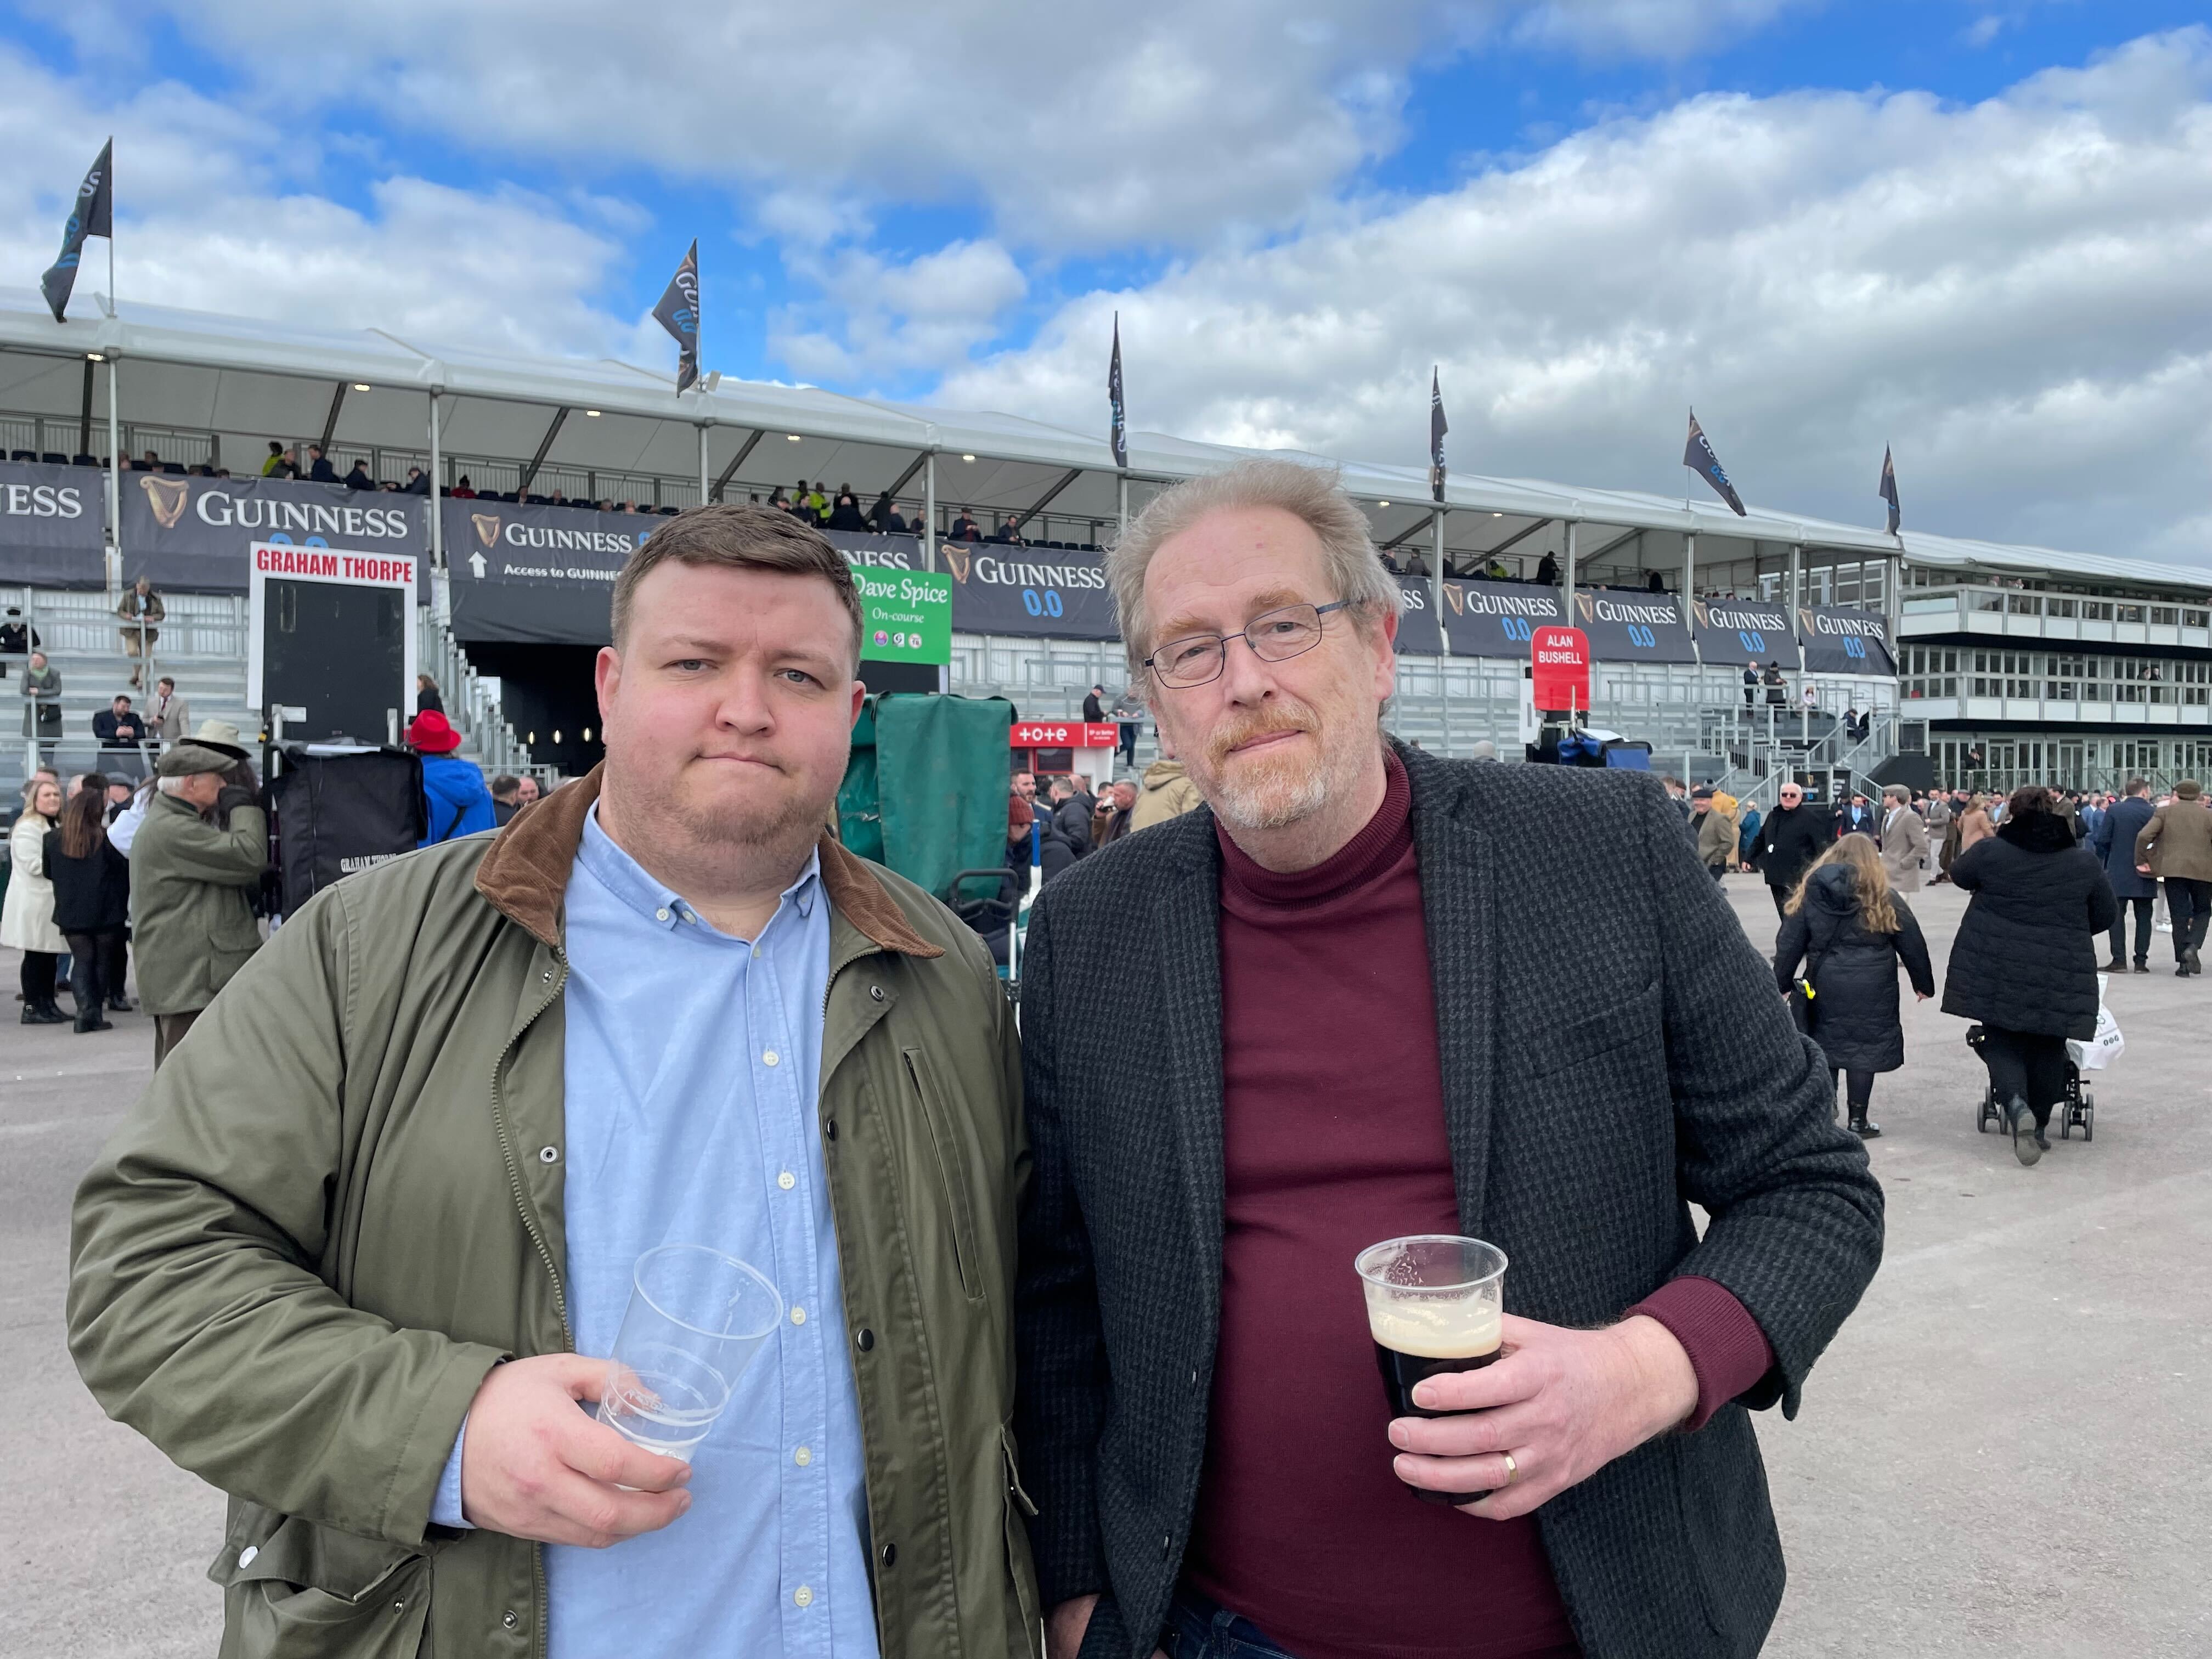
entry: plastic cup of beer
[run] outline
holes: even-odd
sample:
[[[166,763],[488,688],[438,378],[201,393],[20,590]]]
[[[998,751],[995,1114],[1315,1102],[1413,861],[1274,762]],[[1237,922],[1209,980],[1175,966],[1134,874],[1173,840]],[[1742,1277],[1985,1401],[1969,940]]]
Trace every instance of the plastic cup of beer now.
[[[1464,1237],[1434,1235],[1401,1237],[1371,1246],[1359,1253],[1354,1263],[1362,1281],[1370,1329],[1393,1416],[1443,1417],[1458,1413],[1420,1407],[1413,1400],[1413,1387],[1430,1376],[1484,1368],[1502,1355],[1502,1290],[1508,1258],[1492,1244]],[[1487,1494],[1454,1494],[1410,1487],[1422,1499],[1442,1504],[1467,1504]]]
[[[649,1249],[635,1264],[632,1294],[616,1341],[611,1370],[597,1408],[597,1419],[647,1450],[687,1462],[727,1404],[738,1381],[760,1348],[776,1333],[784,1316],[784,1302],[773,1283],[750,1264],[706,1246],[678,1243]]]

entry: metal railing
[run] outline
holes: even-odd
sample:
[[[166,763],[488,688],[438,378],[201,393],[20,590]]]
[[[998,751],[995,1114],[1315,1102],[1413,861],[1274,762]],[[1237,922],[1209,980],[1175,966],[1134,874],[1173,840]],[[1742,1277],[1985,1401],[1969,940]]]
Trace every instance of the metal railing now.
[[[420,617],[417,647],[419,672],[429,674],[439,687],[446,716],[462,738],[463,747],[488,773],[533,775],[548,783],[556,775],[556,769],[536,763],[505,716],[499,695],[474,669],[459,643],[432,608],[425,607]]]

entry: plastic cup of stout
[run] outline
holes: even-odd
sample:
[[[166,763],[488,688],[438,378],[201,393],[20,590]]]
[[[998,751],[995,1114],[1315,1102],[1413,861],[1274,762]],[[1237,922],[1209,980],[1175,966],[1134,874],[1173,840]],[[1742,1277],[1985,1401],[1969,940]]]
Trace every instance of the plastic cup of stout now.
[[[1437,1418],[1460,1413],[1420,1407],[1412,1398],[1416,1384],[1433,1376],[1480,1369],[1494,1363],[1502,1353],[1503,1279],[1509,1261],[1501,1249],[1483,1241],[1457,1236],[1430,1235],[1397,1237],[1360,1251],[1354,1264],[1362,1281],[1370,1328],[1392,1415]],[[1461,1504],[1476,1501],[1486,1493],[1449,1493],[1409,1486],[1418,1498],[1441,1504]]]

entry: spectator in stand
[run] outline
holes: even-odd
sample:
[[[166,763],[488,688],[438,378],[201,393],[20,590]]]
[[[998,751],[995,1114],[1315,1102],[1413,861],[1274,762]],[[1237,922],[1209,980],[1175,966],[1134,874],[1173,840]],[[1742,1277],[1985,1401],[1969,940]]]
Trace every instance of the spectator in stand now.
[[[41,745],[42,752],[62,739],[63,710],[61,706],[62,678],[40,650],[33,649],[30,653],[19,693],[25,701],[22,735]]]
[[[417,846],[427,847],[477,831],[496,828],[498,821],[492,798],[480,768],[454,753],[462,740],[441,713],[432,710],[422,713],[406,727],[405,742],[422,757],[427,832]]]
[[[462,475],[452,492],[452,499],[476,499],[478,494],[473,489],[469,475]]]
[[[163,470],[161,461],[154,449],[148,448],[140,459],[132,463],[130,470],[153,471],[158,472]]]
[[[1417,546],[1407,557],[1401,574],[1409,579],[1427,580],[1432,574],[1424,550]]]
[[[53,923],[69,946],[77,1034],[112,1029],[101,1010],[130,1011],[125,994],[126,967],[125,943],[131,893],[129,861],[108,842],[106,821],[108,806],[106,780],[95,776],[63,810],[58,825],[46,833],[43,845],[45,871],[53,888]]]
[[[428,495],[430,492],[430,481],[428,477],[420,467],[410,466],[403,493],[418,495]]]
[[[500,775],[490,779],[489,787],[492,800],[496,825],[503,827],[520,809],[518,796],[520,780],[513,775]]]
[[[7,678],[12,659],[27,657],[28,653],[41,642],[36,632],[23,622],[20,606],[9,606],[5,612],[4,620],[0,620],[0,680]]]
[[[1836,841],[1832,816],[1806,799],[1801,785],[1787,780],[1778,788],[1777,810],[1764,817],[1749,856],[1767,883],[1778,917],[1786,915],[1788,900],[1805,875]]]
[[[516,808],[518,811],[535,803],[542,796],[540,785],[536,776],[525,774],[517,779]]]
[[[1103,684],[1094,684],[1086,694],[1082,702],[1082,718],[1087,723],[1102,723],[1107,719],[1103,701]]]
[[[1556,557],[1547,551],[1540,559],[1534,580],[1538,586],[1557,586],[1559,580],[1559,568]]]
[[[100,751],[100,764],[105,771],[122,774],[134,779],[143,773],[140,746],[147,740],[143,722],[133,710],[131,697],[118,693],[108,710],[96,712],[92,718],[93,734]]]
[[[879,533],[906,533],[906,523],[898,512],[890,491],[884,489],[867,515],[870,526]]]
[[[2208,811],[2201,783],[2192,778],[2177,781],[2170,799],[2157,806],[2133,842],[2138,874],[2163,878],[2179,976],[2201,974],[2201,951],[2212,923],[2212,811]]]
[[[146,575],[141,574],[118,604],[116,613],[125,625],[118,630],[125,655],[133,662],[129,683],[135,689],[143,689],[143,664],[159,637],[159,629],[150,625],[164,619],[166,608]]]
[[[364,459],[357,459],[343,480],[345,489],[357,492],[374,490],[377,487],[376,481],[370,476]]]
[[[56,1003],[58,964],[69,945],[54,924],[54,890],[44,867],[44,842],[64,808],[61,787],[50,777],[35,776],[23,787],[23,808],[9,834],[10,871],[4,901],[0,901],[0,945],[22,951],[19,976],[23,1024],[59,1024],[66,1019]]]
[[[1755,706],[1759,678],[1755,662],[1747,662],[1742,672],[1742,691],[1745,706],[1748,711]]]
[[[836,496],[827,527],[849,532],[866,532],[871,526],[858,505],[856,497],[848,491],[841,490]]]
[[[427,673],[418,673],[416,683],[417,713],[430,712],[443,714],[443,705],[438,685],[433,678]]]
[[[325,454],[320,444],[311,444],[308,448],[309,461],[308,481],[335,483],[340,481],[335,469]]]
[[[1131,684],[1117,696],[1110,711],[1111,716],[1119,725],[1117,753],[1129,768],[1134,768],[1136,744],[1141,722],[1148,712],[1139,688]]]
[[[2131,908],[2134,915],[2133,972],[2148,975],[2148,959],[2153,933],[2153,909],[2157,890],[2155,878],[2136,868],[2136,840],[2154,816],[2148,781],[2139,777],[2128,780],[2124,798],[2103,811],[2087,844],[2105,869],[2118,908],[2111,931],[2107,972],[2127,972],[2129,962],[2126,935],[2127,912]]]
[[[280,441],[270,441],[268,446],[269,453],[262,465],[260,477],[281,478],[289,476],[293,470],[286,457],[284,447]]]
[[[978,541],[982,538],[980,526],[972,516],[970,509],[964,506],[959,509],[958,514],[951,526],[949,538],[955,540]]]
[[[246,750],[234,744],[199,734],[166,750],[157,767],[157,787],[130,842],[131,915],[142,1011],[154,1018],[157,1069],[217,994],[259,947],[262,937],[252,902],[268,861],[268,827]]]
[[[1023,539],[1012,519],[1001,519],[994,532],[989,538],[993,542],[1004,544],[1022,544]]]

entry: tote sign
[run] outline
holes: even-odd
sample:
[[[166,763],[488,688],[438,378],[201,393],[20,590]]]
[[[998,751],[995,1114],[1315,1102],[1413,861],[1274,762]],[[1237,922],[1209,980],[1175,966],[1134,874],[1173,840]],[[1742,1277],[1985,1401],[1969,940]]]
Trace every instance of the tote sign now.
[[[1540,710],[1587,709],[1589,706],[1589,652],[1587,635],[1578,628],[1544,625],[1532,629],[1533,704]]]

